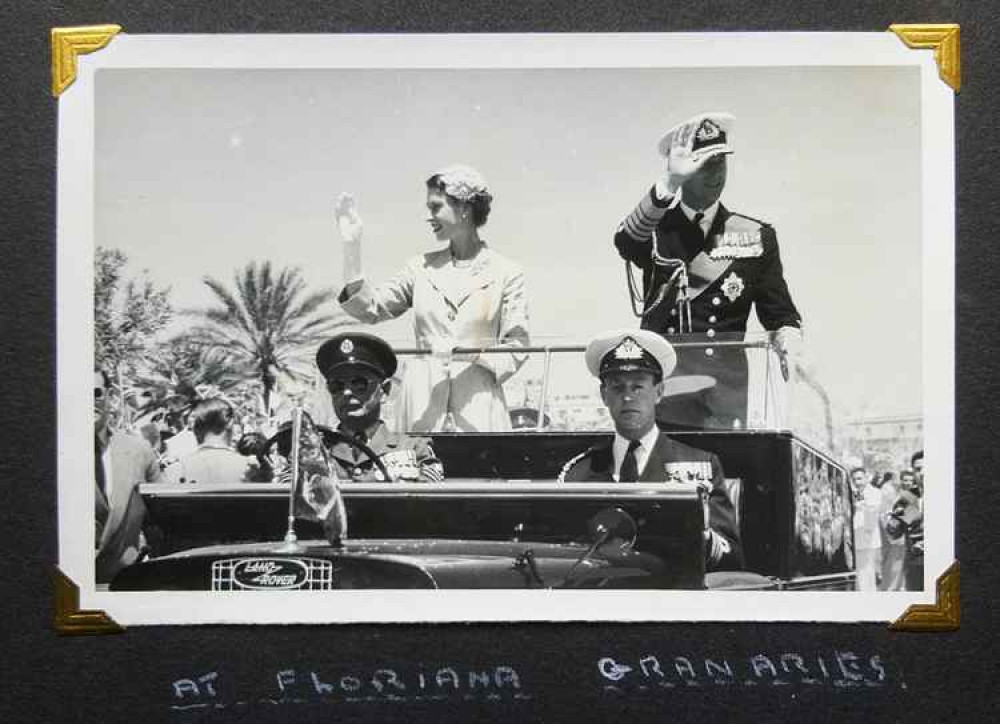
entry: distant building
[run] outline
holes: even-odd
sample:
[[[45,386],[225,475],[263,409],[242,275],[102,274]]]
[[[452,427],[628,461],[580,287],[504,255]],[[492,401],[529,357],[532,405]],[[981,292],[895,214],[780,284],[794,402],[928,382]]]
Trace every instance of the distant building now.
[[[595,393],[588,394],[573,394],[554,396],[550,398],[546,407],[546,412],[552,420],[551,430],[606,430],[612,428],[612,422],[606,407]]]
[[[848,453],[870,470],[898,470],[909,466],[911,453],[923,448],[923,418],[919,415],[897,415],[893,416],[867,417],[852,420],[847,423],[848,438],[847,443]]]

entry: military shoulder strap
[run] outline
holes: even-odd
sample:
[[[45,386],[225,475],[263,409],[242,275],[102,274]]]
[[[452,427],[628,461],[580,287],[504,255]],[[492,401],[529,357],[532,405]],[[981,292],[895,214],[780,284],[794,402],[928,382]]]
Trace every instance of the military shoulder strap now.
[[[758,224],[762,227],[769,228],[773,228],[773,225],[770,223],[747,215],[739,212],[730,211],[729,213],[730,217],[735,216],[754,222]]]

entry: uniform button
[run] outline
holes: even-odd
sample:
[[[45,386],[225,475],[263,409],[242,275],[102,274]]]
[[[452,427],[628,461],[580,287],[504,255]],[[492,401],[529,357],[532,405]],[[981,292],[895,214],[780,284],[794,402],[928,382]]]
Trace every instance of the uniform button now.
[[[670,310],[670,315],[673,316],[677,316],[677,312],[676,308],[674,308]]]
[[[715,315],[711,315],[708,319],[709,323],[715,323],[717,322],[717,318]]]
[[[675,332],[675,328],[673,327],[668,327],[667,329],[667,333],[670,334],[674,334]]]
[[[706,334],[709,338],[713,338],[716,334],[715,330],[713,329],[709,329]]]
[[[712,302],[713,306],[717,306],[721,304],[721,299],[718,297],[713,297]]]
[[[708,356],[713,356],[714,354],[714,349],[712,348],[709,348],[705,349],[705,355]]]

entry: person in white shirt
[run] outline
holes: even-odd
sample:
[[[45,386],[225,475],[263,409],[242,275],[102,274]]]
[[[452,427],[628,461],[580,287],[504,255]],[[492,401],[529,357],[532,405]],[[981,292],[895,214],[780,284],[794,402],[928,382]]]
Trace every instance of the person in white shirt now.
[[[224,484],[244,481],[249,465],[249,460],[235,451],[232,446],[232,433],[234,414],[233,406],[221,397],[200,401],[192,410],[190,417],[194,434],[198,444],[197,449],[180,460],[179,483]]]
[[[870,484],[869,476],[863,467],[856,467],[851,472],[851,480],[854,497],[854,515],[853,520],[857,590],[869,592],[876,591],[881,575],[881,556],[882,550],[879,523],[879,516],[882,511],[882,492]]]

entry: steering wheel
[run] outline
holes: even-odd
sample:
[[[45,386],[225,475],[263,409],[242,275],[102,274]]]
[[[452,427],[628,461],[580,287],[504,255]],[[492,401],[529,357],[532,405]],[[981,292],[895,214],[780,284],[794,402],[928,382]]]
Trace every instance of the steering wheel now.
[[[323,440],[324,452],[328,452],[331,447],[338,442],[342,442],[360,451],[366,458],[365,462],[370,461],[382,474],[386,482],[393,482],[393,478],[377,453],[366,444],[339,431],[320,425],[313,424],[310,420],[309,424],[319,432]],[[291,425],[284,426],[267,441],[265,449],[269,450],[276,446],[279,454],[288,459],[291,454]]]

